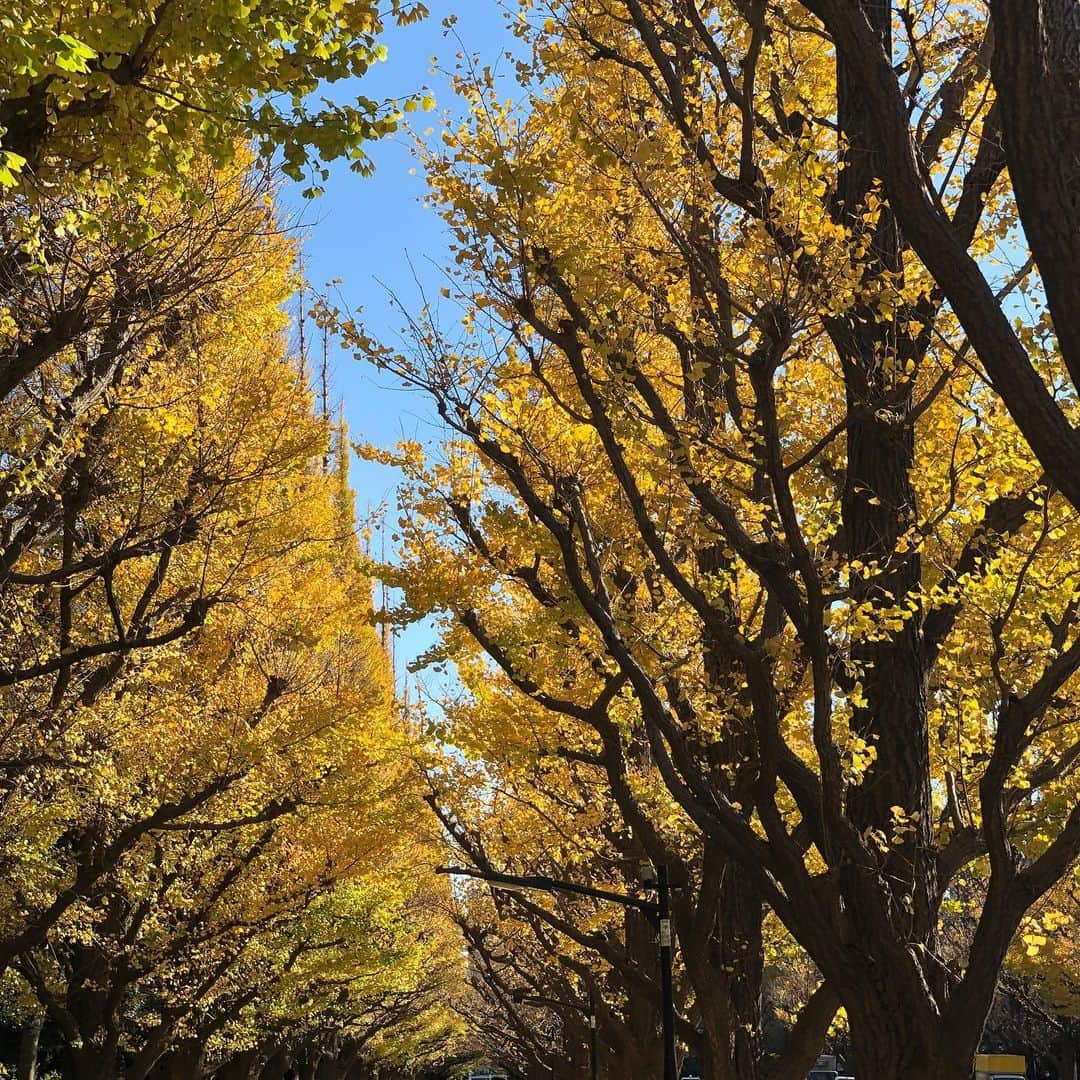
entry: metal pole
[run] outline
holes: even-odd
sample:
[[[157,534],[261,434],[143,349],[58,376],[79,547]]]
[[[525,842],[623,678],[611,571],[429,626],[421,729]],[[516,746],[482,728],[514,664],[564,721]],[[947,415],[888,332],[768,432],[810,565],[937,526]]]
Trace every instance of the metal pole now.
[[[598,1043],[597,1020],[594,995],[590,990],[589,1013],[588,1011],[590,1062],[590,1080],[598,1080]]]
[[[677,1071],[675,1041],[675,1018],[673,988],[672,961],[673,943],[671,922],[668,871],[666,865],[657,867],[657,907],[659,931],[660,969],[662,1001],[662,1018],[664,1065],[664,1080],[677,1080]]]

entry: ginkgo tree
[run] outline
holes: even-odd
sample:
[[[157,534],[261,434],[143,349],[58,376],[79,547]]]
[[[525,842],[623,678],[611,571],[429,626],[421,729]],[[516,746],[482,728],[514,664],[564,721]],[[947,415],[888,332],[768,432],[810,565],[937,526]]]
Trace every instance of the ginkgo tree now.
[[[417,445],[390,456],[412,477],[402,529],[409,616],[440,610],[448,619],[443,657],[479,648],[515,691],[575,730],[607,774],[611,796],[654,862],[673,862],[675,838],[626,777],[645,766],[716,856],[711,879],[724,894],[714,931],[722,942],[740,939],[736,913],[767,905],[806,952],[847,1013],[857,1072],[886,1077],[967,1077],[1005,955],[1032,908],[1073,874],[1080,844],[1077,762],[1077,520],[1071,493],[968,319],[922,246],[906,239],[905,210],[876,163],[877,117],[826,30],[798,4],[591,0],[522,7],[521,31],[532,46],[527,110],[509,106],[486,70],[461,78],[474,115],[429,162],[434,200],[456,232],[461,334],[446,334],[430,306],[414,320],[414,348],[397,355],[345,321],[359,351],[431,394],[449,430],[445,451],[428,462]],[[921,161],[936,183],[937,211],[1032,355],[1042,398],[1069,385],[1039,273],[1025,257],[1017,201],[997,152],[985,14],[969,5],[930,3],[897,13],[900,67],[917,102]],[[958,956],[940,951],[942,906],[957,875],[976,868],[985,884],[973,936]],[[893,23],[890,4],[870,4],[884,36]],[[1068,424],[1075,397],[1062,389],[1053,406]]]
[[[292,245],[277,224],[263,177],[224,171],[207,211],[166,203],[196,236],[207,221],[200,257],[220,270],[200,283],[182,328],[158,326],[129,342],[103,396],[58,433],[46,422],[51,399],[71,394],[71,370],[95,358],[94,334],[43,366],[7,403],[12,448],[27,447],[22,482],[11,485],[13,505],[29,507],[6,582],[5,752],[10,765],[0,802],[0,844],[8,871],[0,904],[4,960],[34,993],[61,1043],[72,1076],[202,1076],[250,1052],[262,1067],[279,1055],[321,1056],[344,1073],[349,1054],[411,1066],[447,1050],[459,1030],[441,993],[458,971],[441,889],[418,869],[436,861],[406,733],[393,703],[389,661],[371,624],[370,581],[362,571],[344,463],[344,436],[314,411],[305,375],[288,354],[284,303],[295,283]],[[56,434],[51,454],[36,450]]]
[[[451,838],[456,855],[481,873],[502,872],[584,882],[611,892],[641,896],[648,848],[637,837],[646,828],[664,837],[674,916],[682,929],[684,949],[674,977],[679,1035],[712,1075],[750,1071],[781,1077],[806,1072],[817,1057],[838,1004],[832,989],[811,983],[804,994],[766,978],[766,968],[784,951],[787,965],[799,952],[757,901],[732,914],[720,908],[730,897],[718,885],[718,852],[705,846],[697,829],[657,780],[639,747],[621,782],[633,792],[638,816],[625,816],[611,792],[602,756],[596,754],[578,726],[523,701],[513,684],[491,670],[483,650],[462,625],[436,653],[454,656],[463,696],[447,703],[431,729],[436,747],[452,742],[465,761],[445,755],[428,760],[429,802]],[[602,1059],[611,1076],[661,1073],[660,978],[654,925],[641,911],[570,896],[494,892],[494,905],[483,898],[483,885],[469,890],[459,917],[486,1008],[473,1020],[482,1033],[500,1015],[503,1034],[523,1052],[558,1070],[559,1050],[535,1044],[511,998],[514,991],[561,1000],[572,1021],[586,1001],[596,1010]],[[782,1009],[789,1031],[782,1051],[763,1039],[768,1016]],[[461,595],[464,583],[438,581],[433,588]],[[739,931],[722,936],[715,931],[720,922]]]
[[[330,1078],[378,1063],[411,1070],[452,1051],[461,1027],[450,1009],[460,966],[445,882],[419,871],[436,861],[435,844],[394,695],[391,664],[371,624],[371,586],[357,548],[344,431],[314,409],[305,366],[291,355],[286,303],[301,284],[288,225],[275,206],[279,171],[315,186],[335,157],[368,171],[363,143],[393,130],[402,112],[431,102],[316,101],[324,85],[361,76],[386,54],[377,38],[390,19],[406,25],[426,15],[422,3],[160,3],[30,4],[0,15],[0,743],[0,954],[7,1024],[27,1025],[19,1069],[32,1072],[39,1036],[67,1076],[109,1078],[281,1075],[294,1065]]]
[[[477,882],[462,894],[458,917],[472,961],[473,983],[490,1008],[469,1018],[481,1032],[497,1017],[525,1057],[557,1072],[575,1067],[560,1058],[560,1047],[529,1036],[527,1011],[516,1006],[512,995],[541,996],[565,1003],[561,1012],[570,1044],[580,1059],[587,1043],[582,1016],[587,1003],[595,1010],[603,1060],[612,1075],[650,1074],[662,1070],[661,1045],[656,1037],[660,1003],[658,959],[650,920],[639,910],[572,896],[499,893]],[[546,742],[551,733],[522,716],[512,717],[513,699],[500,690],[503,706],[487,709],[476,730],[493,721],[501,734],[502,755],[496,760],[495,744],[484,744],[484,757],[471,766],[443,763],[429,770],[429,802],[453,841],[458,854],[479,872],[523,873],[558,880],[583,879],[616,893],[639,891],[640,849],[620,822],[605,792],[604,778],[584,764],[561,762],[550,748],[534,743],[531,767],[523,760],[510,768],[511,747],[525,731]],[[489,707],[495,704],[493,696],[480,693]],[[677,997],[685,998],[682,979]],[[463,727],[457,717],[451,729]]]
[[[253,586],[276,548],[274,478],[279,477],[276,500],[290,487],[301,497],[309,463],[324,443],[324,427],[311,416],[296,375],[272,346],[285,327],[278,305],[289,292],[289,252],[286,238],[272,226],[265,185],[236,174],[208,199],[205,218],[164,210],[165,226],[176,226],[169,261],[193,250],[178,242],[182,233],[217,270],[206,276],[177,270],[190,292],[168,326],[156,323],[126,337],[112,327],[86,329],[17,385],[5,403],[5,443],[10,447],[5,532],[4,620],[6,636],[2,681],[13,720],[6,730],[5,755],[12,769],[3,797],[12,814],[11,850],[28,861],[11,882],[28,893],[5,932],[3,963],[31,944],[141,835],[142,825],[121,832],[58,892],[40,892],[32,868],[39,846],[56,840],[43,802],[60,806],[53,784],[74,793],[74,769],[93,774],[95,750],[110,744],[109,730],[95,729],[95,703],[113,703],[155,649],[168,650],[203,625],[211,609]],[[165,823],[213,797],[216,781],[208,776],[206,787],[174,802],[163,796],[144,820]],[[79,236],[73,246],[75,261],[91,241]],[[254,378],[238,384],[241,363]],[[249,304],[241,326],[239,297]]]
[[[345,0],[323,5],[294,0],[267,9],[258,4],[195,2],[191,0],[140,0],[82,7],[35,0],[2,15],[0,59],[0,186],[34,194],[61,185],[71,191],[109,188],[135,191],[146,178],[162,175],[194,197],[202,190],[189,173],[201,154],[221,165],[234,158],[239,141],[256,141],[265,155],[279,150],[287,173],[300,180],[310,171],[324,178],[326,161],[345,156],[361,173],[370,167],[362,144],[395,129],[398,106],[361,96],[350,102],[317,101],[314,96],[328,84],[364,74],[387,53],[377,39],[388,18],[405,25],[425,17],[427,8],[414,0]]]

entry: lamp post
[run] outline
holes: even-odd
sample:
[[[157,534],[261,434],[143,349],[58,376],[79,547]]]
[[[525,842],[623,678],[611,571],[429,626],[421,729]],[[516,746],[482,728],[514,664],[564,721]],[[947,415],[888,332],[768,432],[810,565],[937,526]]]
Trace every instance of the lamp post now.
[[[659,943],[662,1004],[662,1017],[665,1061],[665,1080],[672,1080],[676,1078],[673,981],[673,940],[670,913],[670,890],[667,866],[663,865],[656,868],[657,917]]]
[[[521,892],[538,891],[551,893],[562,892],[615,903],[641,911],[652,920],[657,929],[659,946],[663,1048],[663,1080],[677,1080],[675,1041],[675,1021],[672,968],[673,956],[673,939],[670,912],[670,885],[666,866],[653,867],[649,862],[645,879],[646,887],[656,892],[656,901],[563,881],[540,875],[512,875],[466,867],[436,867],[436,873],[473,878],[506,892]]]
[[[594,1005],[590,994],[590,1002],[588,1006],[574,1002],[566,1002],[556,999],[542,996],[530,995],[517,991],[512,994],[512,1000],[518,1004],[527,1004],[569,1009],[583,1014],[588,1021],[589,1035],[590,1070],[590,1080],[598,1080],[598,1050],[597,1019]]]

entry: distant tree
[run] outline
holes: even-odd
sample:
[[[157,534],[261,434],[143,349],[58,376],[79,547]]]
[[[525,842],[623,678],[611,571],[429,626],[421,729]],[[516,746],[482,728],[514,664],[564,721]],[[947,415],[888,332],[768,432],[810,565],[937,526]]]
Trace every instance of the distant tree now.
[[[395,129],[400,107],[391,101],[312,105],[323,84],[362,76],[385,52],[376,40],[389,19],[408,24],[427,13],[421,3],[161,3],[30,4],[0,16],[0,880],[0,982],[5,1020],[25,1031],[21,1077],[39,1062],[93,1080],[188,1080],[232,1067],[247,1080],[274,1059],[322,1061],[324,1078],[379,1062],[413,1069],[451,1052],[460,1031],[445,993],[460,969],[444,883],[423,873],[436,859],[386,655],[371,624],[371,581],[361,567],[343,434],[314,409],[306,374],[289,353],[285,304],[298,285],[294,245],[275,206],[277,168],[315,188],[335,157],[368,171],[363,144]]]

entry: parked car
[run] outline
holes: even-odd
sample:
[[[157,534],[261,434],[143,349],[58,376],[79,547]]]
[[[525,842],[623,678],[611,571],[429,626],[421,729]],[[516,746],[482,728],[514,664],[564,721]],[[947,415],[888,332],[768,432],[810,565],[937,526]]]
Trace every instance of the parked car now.
[[[840,1066],[835,1055],[821,1055],[806,1080],[856,1080],[851,1074],[839,1072]]]

